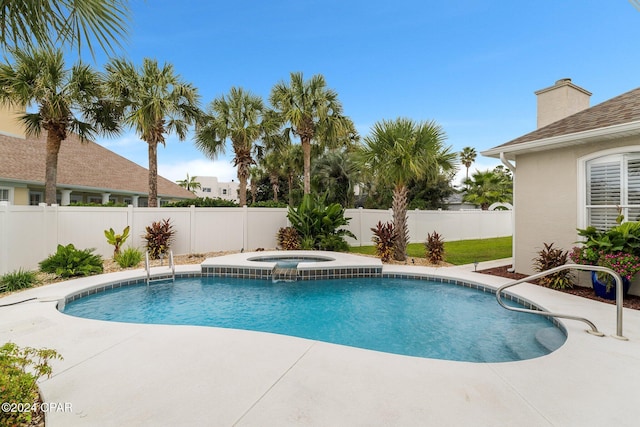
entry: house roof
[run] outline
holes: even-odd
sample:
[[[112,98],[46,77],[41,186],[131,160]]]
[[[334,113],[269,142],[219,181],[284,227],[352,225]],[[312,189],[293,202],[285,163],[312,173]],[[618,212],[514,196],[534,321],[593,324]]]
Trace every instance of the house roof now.
[[[512,158],[517,153],[532,151],[539,151],[589,141],[597,141],[631,135],[640,134],[640,88],[636,88],[599,104],[552,123],[520,137],[481,153],[490,157],[498,157],[502,152]]]
[[[58,159],[57,188],[80,189],[87,191],[112,192],[136,195],[147,195],[149,187],[148,182],[148,170],[92,141],[82,143],[75,133],[62,142]],[[45,163],[46,133],[37,138],[29,137],[25,139],[0,134],[0,180],[22,182],[37,185],[45,185]],[[194,197],[192,193],[173,182],[158,175],[158,197],[187,199]]]

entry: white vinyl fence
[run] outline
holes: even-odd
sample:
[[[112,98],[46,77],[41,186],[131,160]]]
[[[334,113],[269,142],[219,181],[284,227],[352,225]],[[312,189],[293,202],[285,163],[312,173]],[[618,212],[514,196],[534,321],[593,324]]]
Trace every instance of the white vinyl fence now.
[[[71,244],[80,249],[95,248],[97,253],[105,257],[112,256],[113,246],[108,244],[103,230],[112,228],[118,233],[130,225],[130,236],[125,245],[143,249],[145,227],[156,221],[169,218],[176,232],[173,247],[174,254],[202,253],[218,251],[253,250],[259,248],[272,249],[276,247],[276,234],[279,228],[287,226],[286,209],[268,208],[135,208],[131,206],[123,208],[41,206],[13,206],[0,201],[0,275],[19,269],[36,269],[39,262],[54,252],[58,244]],[[408,218],[411,242],[423,242],[429,232],[437,231],[446,241],[507,236],[512,235],[512,211],[409,211]],[[347,209],[346,216],[351,218],[348,228],[358,239],[348,238],[349,244],[360,246],[371,245],[372,228],[379,222],[391,221],[391,210]]]

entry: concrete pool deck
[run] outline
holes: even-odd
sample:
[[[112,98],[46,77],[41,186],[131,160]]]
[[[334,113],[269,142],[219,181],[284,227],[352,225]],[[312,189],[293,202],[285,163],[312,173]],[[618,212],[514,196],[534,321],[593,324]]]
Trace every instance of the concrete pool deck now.
[[[544,357],[524,361],[487,364],[447,361],[395,355],[285,336],[248,331],[203,327],[126,324],[76,318],[59,313],[54,300],[105,281],[124,281],[145,276],[143,271],[137,270],[73,280],[19,292],[0,299],[2,305],[30,298],[41,299],[0,308],[0,342],[11,341],[23,346],[56,348],[65,358],[55,362],[53,375],[39,384],[46,402],[71,405],[71,411],[52,412],[47,415],[47,426],[287,426],[636,426],[640,417],[640,311],[624,309],[624,334],[630,341],[621,341],[611,337],[615,332],[615,306],[605,304],[527,284],[515,286],[511,291],[549,310],[583,316],[593,321],[606,336],[601,338],[587,334],[583,323],[561,319],[569,334],[562,348]],[[437,268],[384,265],[384,273],[405,272],[452,278],[496,287],[509,281],[502,278],[474,273],[472,266]],[[176,266],[179,273],[198,273],[201,266]],[[484,269],[495,263],[477,266]]]

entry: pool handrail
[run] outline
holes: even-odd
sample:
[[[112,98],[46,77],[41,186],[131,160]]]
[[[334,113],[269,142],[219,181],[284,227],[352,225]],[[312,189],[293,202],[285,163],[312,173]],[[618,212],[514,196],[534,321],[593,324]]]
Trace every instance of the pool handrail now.
[[[594,323],[582,317],[564,314],[554,313],[544,310],[534,310],[512,307],[507,306],[502,300],[502,292],[506,289],[516,285],[543,277],[564,270],[573,269],[587,271],[597,271],[606,273],[614,277],[616,289],[616,304],[617,308],[616,327],[616,334],[611,336],[624,341],[629,339],[622,335],[623,292],[622,279],[620,275],[614,271],[605,267],[592,265],[570,264],[565,264],[524,278],[515,280],[499,287],[496,291],[496,298],[499,304],[506,309],[514,311],[567,319],[581,321],[589,325],[592,329],[585,331],[596,336],[604,336],[604,334],[598,330]]]
[[[147,277],[146,280],[148,286],[152,281],[161,280],[168,280],[164,276],[159,278],[153,279],[151,277],[151,268],[149,260],[149,253],[147,250],[145,253],[145,268]],[[169,266],[171,273],[171,280],[175,283],[175,265],[173,251],[169,249]]]

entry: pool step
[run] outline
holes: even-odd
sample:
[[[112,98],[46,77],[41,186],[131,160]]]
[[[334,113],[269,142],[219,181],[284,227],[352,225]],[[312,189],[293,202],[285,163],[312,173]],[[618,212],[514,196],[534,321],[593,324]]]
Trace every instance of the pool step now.
[[[282,266],[278,264],[272,269],[272,282],[277,282],[281,281],[288,282],[293,282],[297,281],[297,265],[293,267],[289,266]]]
[[[535,335],[536,340],[538,343],[549,351],[552,352],[556,350],[563,345],[566,340],[566,336],[564,334],[559,328],[555,327],[549,327],[538,330]]]

